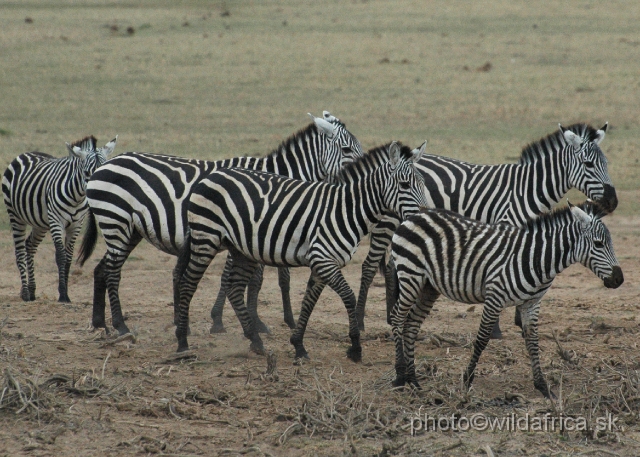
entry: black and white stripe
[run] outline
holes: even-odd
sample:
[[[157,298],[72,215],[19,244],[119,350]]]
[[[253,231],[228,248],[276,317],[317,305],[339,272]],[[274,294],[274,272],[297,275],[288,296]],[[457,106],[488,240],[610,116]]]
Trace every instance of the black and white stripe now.
[[[610,234],[600,218],[606,213],[596,204],[588,202],[581,205],[562,208],[530,221],[521,228],[505,224],[487,224],[464,217],[451,211],[434,209],[426,210],[401,224],[393,238],[392,247],[392,263],[396,269],[394,295],[397,300],[391,311],[391,321],[396,348],[396,385],[417,384],[414,362],[414,345],[419,328],[440,294],[462,303],[484,303],[480,327],[474,345],[474,353],[463,377],[467,388],[471,385],[478,360],[489,340],[492,328],[503,308],[516,305],[521,311],[524,337],[532,365],[534,384],[547,398],[551,395],[540,367],[537,330],[540,302],[556,275],[572,264],[578,262],[590,269],[610,288],[619,287],[623,281],[623,275],[615,255]]]
[[[85,194],[87,180],[97,168],[103,164],[115,148],[117,137],[102,148],[96,149],[96,139],[92,135],[67,146],[70,156],[60,158],[38,152],[23,153],[12,161],[4,173],[2,181],[2,189],[13,235],[17,264],[21,279],[21,298],[25,301],[35,300],[34,256],[39,245],[49,230],[54,241],[59,277],[59,302],[69,302],[67,283],[75,240],[81,228],[87,209]],[[27,236],[28,226],[32,227],[31,233]]]
[[[403,218],[416,213],[425,203],[423,180],[415,170],[415,163],[424,152],[425,144],[417,151],[393,143],[387,148],[379,148],[344,168],[335,180],[341,184],[308,183],[268,174],[236,169],[219,170],[212,173],[195,187],[190,199],[188,216],[190,236],[178,263],[181,269],[179,322],[176,331],[180,351],[188,350],[187,333],[189,304],[203,274],[218,252],[228,249],[234,258],[229,297],[254,351],[263,352],[263,346],[243,303],[243,293],[249,278],[249,273],[258,264],[278,266],[309,266],[312,272],[296,329],[291,338],[298,358],[308,356],[302,341],[307,321],[324,286],[329,285],[343,300],[349,316],[349,334],[352,344],[347,354],[354,362],[361,359],[360,339],[355,314],[356,299],[340,270],[351,259],[361,240],[386,211],[391,211]]]
[[[586,124],[574,124],[565,129],[561,126],[559,130],[525,147],[518,164],[478,165],[436,155],[425,155],[416,166],[424,178],[430,208],[439,208],[451,210],[462,215],[488,223],[505,223],[521,226],[542,213],[550,210],[572,187],[580,190],[591,199],[599,201],[606,211],[611,212],[617,207],[617,196],[607,169],[607,161],[599,146],[605,135],[607,124],[598,130]],[[364,328],[364,313],[368,290],[390,243],[393,234],[401,221],[392,216],[385,219],[372,230],[370,250],[362,266],[362,276],[357,308],[360,327]],[[496,323],[495,338],[501,334]]]
[[[204,177],[217,168],[236,167],[266,171],[306,181],[320,181],[335,176],[344,164],[361,157],[363,153],[361,145],[340,120],[325,111],[323,118],[313,118],[315,122],[286,140],[268,156],[260,159],[240,157],[214,162],[162,155],[131,152],[123,154],[111,160],[94,175],[88,185],[87,194],[92,215],[79,260],[82,264],[90,256],[97,240],[96,220],[107,244],[107,252],[94,271],[94,303],[92,323],[97,328],[106,328],[105,313],[105,294],[108,290],[112,314],[112,323],[121,335],[130,331],[123,320],[118,291],[122,267],[127,257],[143,238],[165,253],[177,255],[184,242],[188,199],[192,189]],[[178,302],[177,282],[174,275],[174,305]]]

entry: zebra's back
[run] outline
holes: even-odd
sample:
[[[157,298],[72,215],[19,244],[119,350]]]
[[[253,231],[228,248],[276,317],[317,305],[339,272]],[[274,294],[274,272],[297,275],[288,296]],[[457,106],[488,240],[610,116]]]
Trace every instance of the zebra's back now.
[[[327,220],[328,214],[324,209],[334,207],[342,202],[344,188],[323,183],[299,181],[272,174],[248,170],[231,168],[215,171],[194,188],[189,207],[189,224],[195,239],[198,231],[213,237],[214,243],[228,248],[232,246],[246,256],[261,263],[278,266],[297,266],[308,265],[309,246],[313,240],[326,235],[330,225],[344,224],[343,220]],[[358,244],[353,239],[348,244]]]
[[[395,256],[403,257],[403,262],[398,267],[398,277],[406,273],[411,275],[418,274],[431,284],[438,292],[453,300],[471,303],[482,303],[485,299],[486,285],[501,275],[510,265],[513,258],[509,253],[517,248],[522,239],[522,232],[516,228],[508,225],[487,224],[464,217],[452,211],[437,209],[427,209],[405,221],[398,229],[394,236],[392,249]]]
[[[24,223],[41,228],[49,228],[49,221],[47,211],[47,194],[52,191],[52,187],[65,179],[70,158],[56,158],[48,154],[37,152],[30,152],[19,155],[11,162],[3,174],[2,186],[6,207],[15,217]]]

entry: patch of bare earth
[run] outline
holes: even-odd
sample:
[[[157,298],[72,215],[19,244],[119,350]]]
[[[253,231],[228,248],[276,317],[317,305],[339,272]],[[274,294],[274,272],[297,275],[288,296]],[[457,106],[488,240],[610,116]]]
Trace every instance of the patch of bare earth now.
[[[136,335],[121,340],[91,329],[92,271],[98,255],[82,270],[73,268],[70,291],[72,304],[56,303],[57,276],[52,246],[45,242],[37,256],[38,301],[22,303],[10,234],[0,233],[0,250],[6,266],[0,274],[0,455],[381,455],[638,455],[640,451],[640,354],[637,348],[640,300],[638,246],[640,242],[639,218],[612,216],[607,219],[627,282],[617,290],[608,290],[585,268],[575,265],[560,275],[543,301],[540,326],[542,367],[559,399],[547,401],[533,388],[529,360],[510,308],[502,314],[503,341],[492,341],[481,358],[472,391],[465,393],[459,384],[479,322],[482,308],[441,300],[423,326],[416,352],[422,390],[392,389],[394,347],[384,317],[384,291],[379,276],[370,290],[361,364],[354,364],[344,357],[348,344],[346,311],[335,293],[325,290],[309,323],[305,341],[312,360],[294,366],[289,330],[283,323],[275,270],[267,270],[259,312],[274,333],[265,337],[265,346],[273,352],[270,359],[252,354],[229,305],[225,311],[226,334],[209,335],[209,310],[218,288],[224,255],[217,258],[200,286],[192,305],[191,352],[188,357],[176,357],[170,302],[173,259],[144,244],[134,252],[123,273],[121,296],[128,325]],[[423,417],[442,418],[439,426],[465,428],[465,417],[584,418],[590,430],[468,431],[423,430]],[[293,271],[292,299],[297,312],[309,270]],[[364,245],[344,274],[357,292],[362,259],[368,246]],[[598,417],[611,417],[616,423],[605,430],[595,430]]]

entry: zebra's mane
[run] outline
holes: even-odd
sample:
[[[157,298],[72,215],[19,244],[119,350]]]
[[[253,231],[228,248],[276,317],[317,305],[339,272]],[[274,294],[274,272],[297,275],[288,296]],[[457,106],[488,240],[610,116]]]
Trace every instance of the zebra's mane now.
[[[549,212],[541,213],[538,218],[535,218],[528,221],[525,227],[528,229],[539,228],[551,225],[554,222],[558,220],[570,220],[571,207],[567,206],[562,207],[557,207]],[[580,204],[575,205],[588,214],[599,219],[608,214],[603,207],[598,203],[591,200],[588,200]]]
[[[286,139],[276,148],[271,151],[266,157],[271,157],[281,155],[283,151],[297,150],[297,145],[298,139],[312,137],[318,135],[318,128],[313,122],[308,125]],[[336,117],[335,121],[330,122],[333,124],[345,127],[345,124],[340,121]]]
[[[93,134],[82,139],[70,144],[70,148],[77,147],[84,151],[95,151],[97,148],[97,141]]]
[[[519,162],[521,164],[530,164],[538,161],[552,152],[551,145],[557,145],[564,146],[566,143],[563,133],[559,129],[543,138],[524,147]],[[572,131],[582,138],[588,141],[594,141],[598,136],[597,130],[588,124],[578,123],[569,126],[567,129]]]
[[[381,164],[389,161],[389,148],[391,143],[385,145],[376,147],[370,150],[365,154],[354,161],[344,166],[339,172],[336,177],[337,181],[341,181],[341,178],[352,175],[359,169],[373,169]],[[411,148],[399,142],[396,143],[400,146],[401,156],[409,161],[413,157]]]

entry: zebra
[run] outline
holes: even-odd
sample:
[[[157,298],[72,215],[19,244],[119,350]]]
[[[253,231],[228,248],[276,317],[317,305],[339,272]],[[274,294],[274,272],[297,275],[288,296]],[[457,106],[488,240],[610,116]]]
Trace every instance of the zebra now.
[[[588,201],[578,206],[571,205],[554,210],[528,222],[521,228],[506,224],[488,224],[467,218],[448,210],[434,209],[426,210],[402,223],[393,237],[391,257],[396,270],[393,291],[397,300],[391,311],[391,321],[396,349],[396,387],[408,383],[419,387],[415,374],[414,345],[418,330],[439,295],[464,303],[484,303],[480,326],[474,345],[474,351],[463,378],[466,388],[470,387],[480,355],[488,343],[492,327],[505,306],[516,306],[521,310],[523,335],[531,361],[534,385],[546,398],[553,396],[541,371],[538,350],[538,316],[541,299],[550,287],[556,275],[572,264],[579,262],[604,281],[606,288],[617,288],[624,282],[623,274],[615,255],[610,233],[601,220],[607,211],[594,202]]]
[[[87,210],[85,193],[87,181],[94,171],[104,163],[116,146],[117,137],[98,150],[95,137],[89,136],[71,144],[66,143],[69,155],[60,159],[41,152],[32,152],[21,154],[12,161],[5,171],[2,180],[2,189],[14,240],[16,260],[21,280],[21,297],[23,301],[32,301],[36,299],[36,286],[34,270],[34,257],[37,249],[47,232],[51,232],[56,252],[55,256],[59,275],[59,302],[70,302],[68,294],[68,278],[75,242]],[[27,236],[28,225],[32,227],[31,233]]]
[[[607,212],[615,210],[618,202],[616,192],[607,169],[607,161],[599,146],[605,136],[608,123],[598,130],[582,122],[565,128],[561,124],[557,131],[523,148],[519,162],[515,164],[487,165],[478,165],[436,155],[424,155],[417,166],[424,178],[430,208],[449,209],[468,217],[489,223],[506,223],[517,226],[525,225],[530,219],[550,210],[570,188],[576,188],[593,200],[598,200]],[[391,215],[380,222],[372,231],[369,253],[362,265],[362,275],[358,299],[357,312],[360,329],[364,330],[364,313],[368,291],[379,265],[386,276],[383,260],[392,237],[400,222],[397,218]],[[491,337],[497,339],[502,337],[498,320]],[[520,325],[518,310],[516,308],[516,325]]]
[[[112,316],[112,325],[121,335],[130,332],[123,319],[118,290],[122,266],[134,248],[143,238],[165,253],[177,256],[184,242],[184,235],[187,225],[186,215],[188,198],[193,187],[210,172],[222,167],[240,167],[272,172],[308,181],[317,181],[335,176],[343,164],[363,156],[362,146],[338,118],[324,110],[322,119],[312,116],[312,123],[287,139],[269,155],[260,159],[241,157],[218,161],[208,161],[137,152],[124,153],[113,159],[92,176],[87,188],[87,194],[91,215],[78,261],[82,265],[90,256],[96,244],[99,225],[107,246],[107,251],[94,270],[94,294],[92,324],[95,328],[104,328],[108,332],[105,316],[105,294],[108,290]],[[178,300],[177,279],[174,274],[174,310]],[[231,268],[229,263],[224,271]]]
[[[275,266],[310,266],[311,273],[298,322],[290,340],[296,351],[296,358],[309,357],[302,342],[308,319],[323,288],[328,285],[342,298],[348,313],[351,344],[346,355],[355,362],[361,361],[362,351],[359,332],[355,316],[355,296],[339,270],[351,259],[361,240],[386,211],[393,211],[403,218],[416,213],[426,203],[421,176],[416,172],[415,163],[424,153],[426,142],[418,149],[412,150],[395,142],[386,147],[375,149],[343,169],[336,179],[337,184],[303,182],[269,174],[237,169],[222,169],[212,173],[195,187],[191,195],[188,212],[189,236],[178,262],[178,268],[181,274],[179,320],[176,330],[179,352],[188,350],[187,333],[189,305],[198,284],[206,269],[218,252],[228,249],[233,259],[229,297],[247,338],[251,340],[251,349],[258,353],[265,353],[262,341],[246,311],[242,294],[252,272],[260,263]]]

